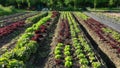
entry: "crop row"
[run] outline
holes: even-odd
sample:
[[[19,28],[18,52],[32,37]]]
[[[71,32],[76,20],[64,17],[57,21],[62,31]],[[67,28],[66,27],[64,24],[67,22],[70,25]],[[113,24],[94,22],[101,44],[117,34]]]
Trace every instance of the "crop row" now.
[[[116,31],[109,28],[102,28],[103,31],[108,35],[110,35],[114,40],[115,38],[116,43],[120,44],[120,33]]]
[[[60,20],[58,24],[60,24],[56,27],[60,27],[58,32],[57,41],[58,42],[54,50],[54,58],[57,65],[64,65],[66,67],[71,67],[73,65],[72,58],[72,51],[71,50],[72,48],[69,41],[70,39],[70,31],[68,22],[64,17],[63,15],[65,14],[61,14]]]
[[[59,31],[58,32],[58,36],[56,36],[60,38],[58,38],[58,42],[54,50],[54,55],[55,61],[58,66],[63,65],[64,65],[64,67],[70,68],[76,66],[82,68],[90,68],[88,67],[98,68],[102,66],[102,65],[96,55],[96,54],[91,47],[91,44],[89,42],[88,43],[86,38],[80,29],[78,24],[77,23],[73,18],[71,14],[71,13],[66,12],[61,14],[62,18],[61,16],[62,20],[61,18],[60,21],[61,19],[60,24],[59,26],[61,27]],[[66,42],[67,39],[72,40],[72,44],[71,42]],[[61,38],[59,37],[60,35],[61,37]]]
[[[14,17],[3,20],[0,21],[0,27],[3,27],[13,23],[16,22],[24,20],[27,18],[37,14],[37,12],[35,13],[31,12],[33,13],[29,13],[21,15]]]
[[[25,23],[22,21],[18,21],[20,22],[16,22],[2,28],[0,28],[0,37],[3,36],[7,35],[8,34],[15,30],[19,27],[23,26]]]
[[[1,56],[0,64],[1,62],[0,67],[4,67],[2,68],[6,67],[10,68],[17,67],[22,68],[20,67],[25,68],[25,66],[23,62],[25,62],[29,59],[31,54],[35,53],[39,45],[36,40],[32,39],[33,38],[37,36],[37,37],[41,35],[35,32],[39,30],[40,30],[40,31],[44,29],[43,26],[40,26],[45,23],[49,20],[50,20],[51,14],[51,12],[48,16],[43,18],[31,27],[30,27],[27,29],[26,30],[24,34],[19,38],[17,44],[16,42],[16,47],[12,50],[9,52],[7,52]],[[10,60],[15,60],[15,62],[11,63],[13,62]],[[43,29],[39,29],[41,28],[42,28]],[[37,39],[39,39],[38,37]],[[5,59],[7,60],[4,60]]]
[[[98,49],[99,47],[101,51],[106,54],[108,58],[111,58],[109,59],[105,59],[105,61],[108,65],[110,63],[112,66],[111,62],[115,64],[114,68],[115,66],[118,67],[120,66],[119,62],[120,62],[119,58],[120,60],[119,56],[120,52],[120,48],[119,44],[120,46],[118,39],[115,39],[113,36],[113,35],[119,36],[119,33],[115,31],[115,33],[114,30],[111,30],[113,29],[99,22],[92,18],[91,18],[84,14],[85,13],[77,12],[79,13],[74,13],[74,15],[80,23],[81,24],[82,24],[84,28],[85,26],[85,28],[90,35],[97,44],[98,44]],[[86,20],[81,17],[81,14],[85,15],[87,17],[88,17]],[[97,45],[95,46],[96,48],[97,46]],[[109,62],[106,61],[109,60]],[[112,33],[114,32],[114,34]]]
[[[15,37],[18,36],[16,39],[18,39],[19,35],[22,34],[25,31],[25,29],[27,29],[28,27],[31,27],[33,24],[40,20],[42,17],[47,16],[48,14],[47,12],[41,12],[40,14],[37,14],[37,15],[30,17],[30,19],[28,18],[26,20],[30,22],[25,22],[24,25],[20,27],[17,27],[15,30],[13,30],[12,31],[10,29],[13,28],[12,26],[10,29],[6,28],[7,30],[10,30],[9,34],[7,34],[8,33],[8,31],[7,32],[3,32],[6,33],[6,35],[0,36],[1,49],[0,52],[2,54],[7,51],[7,50],[4,50],[4,49],[7,49],[3,47],[6,47],[6,46],[2,45],[10,41],[9,40],[12,40],[11,42],[15,42],[15,41],[13,41],[12,39],[14,39]],[[10,47],[12,47],[12,48],[15,46],[15,44],[12,44],[12,45],[7,46],[7,48],[8,50],[11,50],[11,48]],[[34,21],[36,17],[37,18],[36,21]],[[11,23],[14,24],[14,23]],[[4,26],[7,27],[7,26]],[[4,27],[1,27],[4,28]],[[24,21],[23,21],[24,22]],[[16,40],[17,41],[17,40]],[[4,42],[5,42],[5,43]],[[4,51],[3,50],[4,50]]]
[[[67,15],[70,26],[71,33],[73,46],[74,46],[76,56],[79,61],[80,67],[83,68],[87,68],[91,67],[94,68],[98,68],[102,66],[102,65],[99,61],[97,57],[96,59],[96,54],[95,53],[91,47],[90,43],[87,41],[84,35],[80,29],[79,26],[75,20],[75,18],[74,20],[72,16],[69,12]]]
[[[0,16],[0,20],[3,20],[14,17],[25,14],[25,13],[29,13],[27,12],[23,12],[21,13],[17,13],[5,16]]]
[[[37,15],[30,17],[25,20],[26,23],[31,23],[31,22],[35,23],[43,17],[48,15],[48,13],[46,12],[40,12],[42,13],[38,13]]]
[[[110,29],[108,29],[108,27],[103,24],[100,23],[101,23],[91,18],[89,18],[86,20],[83,21],[89,26],[89,28],[95,32],[95,34],[97,34],[97,35],[103,41],[110,45],[111,47],[117,49],[117,52],[119,52],[120,49],[119,49],[119,41],[116,40],[119,40],[119,33],[115,32],[115,31],[112,31],[113,34],[112,34],[112,36],[109,33],[111,33],[111,30]],[[116,38],[116,37],[118,37]],[[82,13],[81,13],[82,14]],[[81,16],[81,15],[80,16]],[[109,31],[108,30],[109,30]],[[118,38],[118,39],[117,39]]]
[[[23,21],[20,21],[13,23],[4,27],[0,28],[0,37],[2,36],[9,35],[7,34],[11,33],[20,27],[24,26],[26,24],[30,24],[27,22],[26,23]],[[39,14],[35,16],[28,18],[27,21],[29,21],[29,22],[34,23],[38,21],[38,19],[42,18],[42,17],[47,15],[47,13],[43,13]],[[37,21],[34,21],[35,20]]]

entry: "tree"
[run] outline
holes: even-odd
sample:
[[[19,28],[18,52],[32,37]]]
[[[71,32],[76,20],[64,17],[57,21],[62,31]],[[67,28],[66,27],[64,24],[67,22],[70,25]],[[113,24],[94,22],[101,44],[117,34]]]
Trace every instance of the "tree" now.
[[[94,0],[94,9],[96,9],[97,1],[98,0]]]
[[[57,8],[60,8],[58,7],[62,8],[63,6],[63,1],[62,0],[58,0],[57,3]]]
[[[64,4],[67,6],[69,6],[72,1],[73,0],[64,0]]]
[[[73,0],[74,4],[74,10],[76,8],[77,4],[76,5],[77,0]]]
[[[110,8],[113,6],[114,2],[114,0],[109,0],[109,4]]]
[[[6,1],[7,0],[0,0],[0,4],[5,5]]]
[[[21,0],[16,0],[17,4],[17,7],[20,8],[20,6]]]
[[[31,6],[31,4],[30,0],[27,0],[28,8],[32,7]]]
[[[116,7],[119,8],[120,6],[120,0],[115,0]]]

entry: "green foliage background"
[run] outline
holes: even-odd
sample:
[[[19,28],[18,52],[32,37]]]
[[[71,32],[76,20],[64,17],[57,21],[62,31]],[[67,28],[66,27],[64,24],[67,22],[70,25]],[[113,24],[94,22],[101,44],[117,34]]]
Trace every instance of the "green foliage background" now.
[[[83,7],[81,8],[86,7],[99,8],[103,7],[101,8],[106,7],[106,8],[110,7],[108,8],[115,7],[120,7],[120,0],[0,0],[0,4],[5,5],[3,6],[8,6],[12,5],[16,7],[17,8],[21,8],[28,9],[32,8],[33,9],[39,7],[37,6],[42,7],[47,7],[53,9],[59,9],[68,8],[72,8],[77,9],[75,8],[79,8]]]

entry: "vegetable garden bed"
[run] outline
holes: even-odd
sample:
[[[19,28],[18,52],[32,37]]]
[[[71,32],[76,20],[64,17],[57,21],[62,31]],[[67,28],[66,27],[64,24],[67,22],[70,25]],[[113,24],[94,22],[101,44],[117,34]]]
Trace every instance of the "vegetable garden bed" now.
[[[102,64],[104,63],[102,62],[100,56],[98,59],[98,57],[91,46],[90,42],[88,42],[88,40],[84,35],[84,34],[79,27],[78,23],[75,22],[77,21],[75,21],[70,13],[62,13],[58,23],[57,26],[55,33],[55,35],[51,44],[52,48],[50,49],[52,50],[50,54],[50,57],[49,57],[47,62],[45,66],[45,68],[80,68],[78,67],[83,68],[87,68],[91,67],[96,68],[103,67],[101,68],[106,68],[106,65]]]
[[[115,66],[119,67],[119,61],[120,63],[119,58],[119,42],[116,42],[118,41],[113,38],[114,37],[109,37],[109,35],[108,34],[103,32],[104,27],[105,28],[108,28],[109,30],[109,27],[104,25],[99,22],[94,20],[95,19],[91,19],[91,20],[92,21],[88,21],[90,20],[90,18],[89,18],[83,14],[81,12],[80,16],[81,14],[81,17],[75,14],[75,15],[78,20],[78,22],[79,20],[81,24],[85,27],[87,31],[93,39],[97,42],[98,46],[105,54],[106,55],[107,55],[112,62],[110,62],[112,66],[113,65],[114,68]],[[86,17],[83,17],[84,16]]]
[[[61,11],[61,12],[56,11],[44,12],[40,11],[42,12],[30,13],[26,14],[22,13],[9,16],[4,18],[0,18],[3,22],[0,23],[4,25],[0,28],[0,68],[119,68],[120,64],[120,33],[116,31],[112,28],[105,25],[88,16],[81,12],[71,12],[67,11],[65,12]],[[5,22],[5,20],[9,20],[9,22]]]

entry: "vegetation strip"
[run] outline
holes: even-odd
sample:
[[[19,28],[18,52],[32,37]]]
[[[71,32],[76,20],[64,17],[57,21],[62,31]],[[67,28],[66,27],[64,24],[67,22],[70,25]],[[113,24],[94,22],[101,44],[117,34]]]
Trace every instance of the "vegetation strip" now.
[[[79,60],[79,62],[81,66],[79,67],[84,68],[90,67],[97,68],[98,68],[102,66],[102,65],[99,60],[100,59],[96,58],[95,54],[91,48],[89,43],[87,41],[84,36],[81,32],[78,27],[78,25],[72,17],[73,16],[69,13],[67,17],[68,17],[69,23],[70,21],[71,19],[72,23],[71,24],[70,22],[71,26],[72,26],[72,24],[75,26],[72,27],[71,27],[71,32],[73,33],[70,34],[74,36],[72,36],[73,45],[76,50],[75,52],[77,56],[77,57]],[[74,34],[72,31],[76,31],[75,32]]]
[[[99,46],[98,47],[102,50],[103,50],[104,53],[107,54],[110,59],[114,64],[115,62],[115,65],[119,67],[119,63],[117,62],[120,62],[119,60],[115,60],[118,59],[119,59],[119,42],[113,38],[110,34],[108,34],[104,31],[107,27],[109,30],[109,27],[104,25],[97,21],[91,18],[86,19],[88,20],[81,19],[83,18],[75,14],[77,18],[87,30],[92,37],[93,37],[96,42],[97,40],[97,42]],[[92,35],[95,34],[94,36]],[[95,38],[96,36],[96,40]],[[107,48],[107,52],[106,50]],[[107,46],[104,46],[105,45]],[[111,55],[112,54],[114,55]]]
[[[37,22],[39,20],[36,19],[36,22],[31,22],[34,20],[36,18],[40,19],[45,16],[47,16],[48,13],[46,12],[41,13],[43,12],[39,13],[41,14],[35,15],[36,17],[34,18],[34,15],[33,17],[30,17],[34,19],[29,19],[26,20],[30,22],[28,22],[20,21],[15,23],[11,23],[10,25],[2,27],[1,29],[0,27],[0,36],[1,34],[0,39],[0,44],[1,42],[0,47],[1,47],[5,48],[4,47],[3,45],[10,42],[10,39],[14,39],[17,35],[20,35],[20,33],[24,32],[26,28],[30,27],[31,25]],[[39,17],[40,18],[38,18],[38,17]],[[23,23],[23,24],[22,25],[22,23]],[[21,29],[21,27],[22,27],[22,28]],[[13,44],[13,46],[14,46],[14,45]]]
[[[18,60],[22,61],[20,62],[24,61],[24,62],[29,59],[30,55],[33,53],[35,53],[38,46],[37,42],[35,41],[30,40],[33,35],[34,35],[34,31],[40,28],[38,27],[43,24],[48,20],[50,20],[48,19],[52,16],[51,15],[50,13],[48,16],[43,18],[38,22],[31,27],[27,29],[25,33],[22,35],[20,39],[19,38],[15,48],[9,52],[7,52],[1,56],[1,67],[4,66],[9,66],[8,64],[11,63],[11,60],[14,59],[17,61]],[[25,68],[24,67],[24,64],[23,63],[13,62],[16,63],[21,64],[20,68],[21,67]],[[5,64],[4,61],[7,61],[7,64]],[[14,66],[19,67],[19,66],[16,66],[16,64],[12,66]],[[4,60],[5,59],[7,60]],[[10,65],[11,66],[13,65]]]
[[[4,19],[6,20],[1,20],[0,22],[0,26],[1,28],[11,24],[17,22],[21,21],[25,21],[26,18],[36,15],[38,12],[34,13],[36,12],[30,12],[28,13],[24,14],[26,13],[18,15],[14,17],[14,16],[10,18]]]

